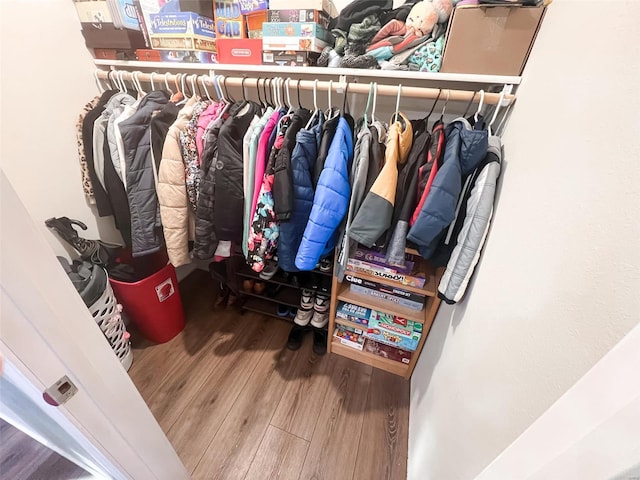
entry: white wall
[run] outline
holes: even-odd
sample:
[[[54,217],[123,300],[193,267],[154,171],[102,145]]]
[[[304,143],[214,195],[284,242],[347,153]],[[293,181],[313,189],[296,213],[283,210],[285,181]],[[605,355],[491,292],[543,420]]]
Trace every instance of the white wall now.
[[[442,306],[412,379],[410,420],[409,475],[410,480],[472,479],[640,321],[640,213],[640,93],[640,34],[636,26],[640,13],[640,2],[619,0],[607,2],[573,0],[556,0],[550,7],[532,53],[504,141],[506,162],[499,201],[488,243],[466,301],[456,307]]]
[[[98,218],[94,207],[88,205],[83,193],[76,145],[75,124],[82,107],[98,92],[93,76],[94,67],[91,56],[85,46],[72,0],[2,0],[0,4],[1,88],[2,115],[1,120],[2,134],[0,156],[1,166],[31,215],[43,230],[48,230],[43,223],[45,219],[55,216],[66,216],[83,221],[90,227],[84,237],[122,241],[114,227],[112,217]],[[52,232],[44,234],[58,255],[66,251]]]

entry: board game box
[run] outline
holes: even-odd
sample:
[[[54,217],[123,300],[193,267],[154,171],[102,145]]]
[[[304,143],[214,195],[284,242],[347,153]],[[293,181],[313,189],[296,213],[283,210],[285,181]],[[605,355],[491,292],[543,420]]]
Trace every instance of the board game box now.
[[[412,356],[412,352],[388,345],[376,341],[369,338],[367,338],[365,342],[364,350],[368,352],[384,358],[407,364],[409,364]]]
[[[391,295],[394,295],[415,302],[424,302],[426,298],[425,296],[396,287],[365,279],[360,278],[354,275],[348,274],[344,276],[348,282],[352,284],[357,285]]]
[[[417,311],[423,310],[424,306],[424,302],[417,302],[393,295],[387,294],[379,291],[353,284],[351,284],[349,289],[353,292],[361,295],[365,295],[383,300]]]
[[[385,344],[406,350],[413,351],[417,348],[419,342],[422,335],[422,324],[382,312],[376,311],[376,315],[370,319],[365,337]]]
[[[364,261],[376,265],[394,270],[397,273],[411,274],[415,265],[415,257],[411,254],[405,254],[405,266],[395,266],[389,265],[386,261],[386,257],[384,253],[382,253],[362,248],[359,248],[355,250],[353,257],[357,260]]]
[[[425,277],[420,274],[411,275],[400,273],[389,267],[384,267],[352,258],[349,258],[347,264],[347,270],[356,273],[363,273],[380,278],[397,282],[403,285],[419,288],[423,288],[426,282]]]
[[[375,311],[370,309],[339,300],[336,310],[336,317],[356,323],[364,326],[365,327],[367,326],[372,315],[375,315]]]
[[[364,336],[357,333],[352,329],[346,326],[338,325],[335,329],[333,335],[335,338],[339,340],[341,344],[358,350],[362,350],[364,346]]]

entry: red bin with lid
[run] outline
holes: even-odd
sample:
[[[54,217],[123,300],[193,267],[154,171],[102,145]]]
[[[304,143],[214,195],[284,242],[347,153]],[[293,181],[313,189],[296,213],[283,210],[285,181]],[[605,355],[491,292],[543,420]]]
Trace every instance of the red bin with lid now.
[[[131,283],[110,279],[111,286],[119,303],[123,304],[123,311],[138,328],[145,337],[157,343],[164,343],[172,339],[184,329],[185,321],[175,268],[170,263],[157,272],[137,282]]]

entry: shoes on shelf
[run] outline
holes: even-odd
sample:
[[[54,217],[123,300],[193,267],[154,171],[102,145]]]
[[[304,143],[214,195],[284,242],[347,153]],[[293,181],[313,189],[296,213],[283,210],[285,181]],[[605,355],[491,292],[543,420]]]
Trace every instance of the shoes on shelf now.
[[[301,347],[303,338],[307,330],[306,328],[294,324],[289,334],[287,342],[287,348],[291,350],[297,350]]]
[[[278,272],[279,268],[276,262],[269,260],[266,264],[263,270],[260,272],[259,277],[264,280],[269,280],[273,278],[277,272]]]
[[[314,305],[315,292],[313,290],[307,289],[303,289],[302,291],[301,298],[300,307],[304,309],[312,309]]]
[[[288,317],[292,319],[295,318],[297,311],[297,309],[293,307],[289,307],[288,313]]]
[[[276,314],[280,317],[286,317],[288,316],[290,312],[290,308],[286,305],[280,304],[277,305]]]
[[[265,290],[266,286],[264,282],[256,281],[253,286],[253,292],[257,294],[263,294]]]
[[[311,325],[316,328],[325,328],[328,323],[329,318],[329,314],[328,312],[324,313],[320,313],[316,311],[314,311],[311,319],[310,322]]]
[[[330,296],[322,293],[317,293],[313,304],[313,308],[315,312],[322,313],[327,313],[329,310]]]
[[[300,326],[307,326],[311,320],[311,319],[314,314],[314,309],[308,309],[298,308],[294,319],[294,323]]]
[[[321,356],[326,353],[327,345],[327,330],[323,329],[315,328],[313,330],[313,352],[317,355]]]
[[[252,279],[245,279],[244,281],[243,279],[242,287],[243,291],[248,292],[252,292],[253,290],[255,281]]]
[[[321,260],[319,265],[319,269],[321,272],[328,273],[331,271],[332,267],[332,261],[330,258],[326,258]]]

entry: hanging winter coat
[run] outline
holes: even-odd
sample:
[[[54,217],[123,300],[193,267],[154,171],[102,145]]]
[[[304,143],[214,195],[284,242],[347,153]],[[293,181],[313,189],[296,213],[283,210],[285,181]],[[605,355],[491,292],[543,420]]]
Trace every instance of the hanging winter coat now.
[[[291,272],[298,271],[295,260],[313,206],[314,192],[312,177],[315,160],[320,146],[324,116],[320,111],[317,123],[308,130],[300,130],[296,137],[296,143],[291,156],[291,163],[293,187],[293,210],[289,221],[281,223],[278,247],[278,264],[284,271]]]
[[[179,137],[180,132],[191,118],[195,98],[191,98],[181,110],[175,122],[170,128],[164,143],[161,162],[158,177],[157,191],[166,246],[170,262],[176,267],[192,262],[189,256],[188,242],[193,230],[193,213],[189,207],[185,184],[185,174]]]
[[[452,233],[455,238],[455,246],[449,259],[447,267],[438,287],[438,296],[447,303],[452,304],[459,302],[463,297],[477,263],[488,232],[493,212],[498,179],[501,167],[502,146],[500,138],[492,135],[488,140],[489,145],[486,157],[471,177],[471,187],[464,199],[464,205],[456,219],[456,228]]]
[[[431,139],[431,144],[429,150],[427,163],[422,166],[418,172],[418,189],[417,193],[418,203],[411,217],[410,224],[412,227],[418,217],[431,188],[434,178],[442,164],[444,153],[446,139],[445,138],[443,122],[439,120],[434,125],[432,129]]]
[[[127,120],[120,124],[120,130],[127,155],[126,160],[127,191],[131,216],[132,236],[132,256],[141,256],[159,251],[164,243],[162,233],[156,189],[154,167],[151,156],[151,149],[149,125],[153,113],[162,109],[169,99],[168,93],[157,90],[146,95],[141,101],[136,113]]]
[[[311,113],[308,109],[298,108],[293,114],[282,145],[277,153],[274,169],[274,182],[273,187],[274,209],[277,217],[280,222],[288,221],[291,216],[293,208],[293,184],[291,164],[291,156],[295,143],[297,133],[308,123]]]
[[[180,139],[182,150],[182,155],[185,167],[185,182],[190,205],[195,214],[197,207],[198,197],[200,185],[200,157],[198,153],[196,141],[197,128],[197,124],[201,114],[208,107],[209,103],[202,101],[197,101],[194,107],[191,119],[180,133]]]
[[[337,230],[344,218],[348,207],[351,190],[349,182],[349,171],[353,156],[353,142],[352,123],[343,115],[340,119],[324,165],[314,196],[313,205],[295,261],[296,268],[304,271],[314,269],[321,258],[331,253],[337,241]]]
[[[403,114],[399,114],[400,118],[391,125],[387,137],[387,143],[385,155],[385,163],[378,177],[363,201],[361,206],[352,223],[348,235],[354,240],[368,247],[372,246],[387,230],[391,224],[394,205],[398,174],[398,163],[405,163],[411,149],[413,134],[411,123]]]
[[[419,216],[409,232],[407,239],[415,243],[422,257],[428,260],[432,256],[443,233],[455,218],[456,207],[462,188],[462,179],[472,171],[486,155],[488,143],[488,132],[484,130],[474,130],[467,120],[463,118],[458,118],[445,129],[445,136],[447,140],[442,167],[438,170],[428,195],[421,209]]]
[[[93,190],[92,183],[88,169],[83,137],[83,125],[85,116],[98,105],[101,96],[96,96],[85,105],[78,117],[76,124],[76,133],[78,156],[81,170],[82,184],[84,193],[90,204],[95,204],[95,200]]]
[[[417,204],[418,176],[420,168],[427,162],[431,136],[428,130],[427,119],[413,122],[414,134],[413,144],[407,162],[401,168],[398,175],[394,210],[390,229],[388,233],[386,260],[389,265],[405,266],[406,235],[409,229],[409,220]]]
[[[332,143],[340,117],[338,114],[329,118],[324,122],[323,127],[321,142],[316,159],[315,160],[312,180],[314,189],[317,187],[320,175],[322,173],[330,147]],[[334,113],[334,110],[330,111]]]
[[[253,221],[249,232],[247,264],[256,272],[261,272],[266,265],[266,261],[272,258],[276,251],[280,228],[280,223],[276,215],[273,191],[276,159],[284,143],[286,132],[291,121],[291,116],[285,115],[280,121],[274,145],[270,154],[259,196]]]
[[[195,230],[194,257],[203,260],[212,260],[219,241],[215,234],[214,218],[215,202],[215,173],[218,154],[218,136],[224,122],[240,108],[241,104],[237,103],[230,106],[228,110],[223,112],[209,125],[204,138],[205,148],[203,152],[201,163],[201,174],[200,189],[195,219]]]
[[[242,150],[243,138],[253,117],[259,112],[260,106],[253,102],[244,102],[243,106],[223,124],[218,137],[218,156],[215,167],[215,202],[217,207],[214,211],[214,222],[216,237],[220,240],[227,240],[238,244],[242,241],[243,221],[243,204],[244,200],[243,183],[243,165]]]

